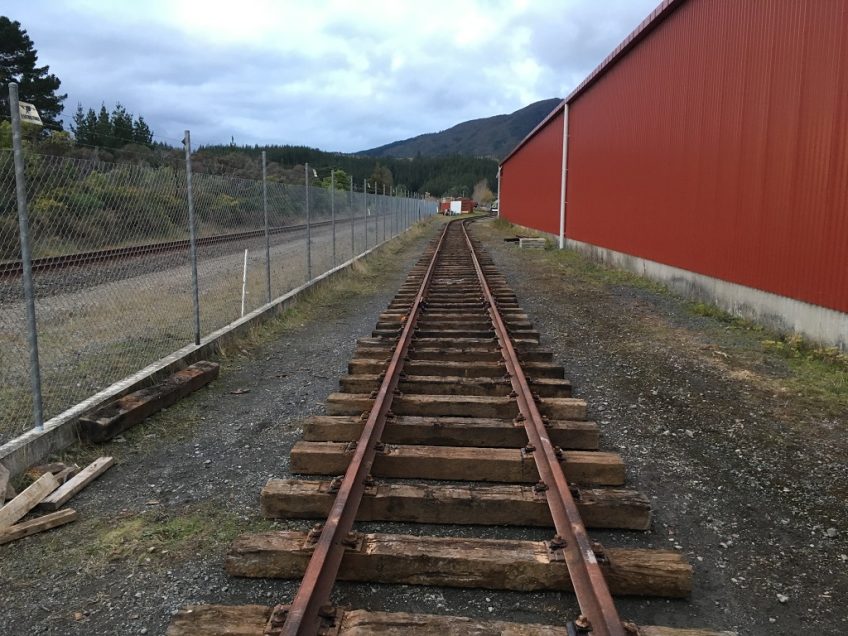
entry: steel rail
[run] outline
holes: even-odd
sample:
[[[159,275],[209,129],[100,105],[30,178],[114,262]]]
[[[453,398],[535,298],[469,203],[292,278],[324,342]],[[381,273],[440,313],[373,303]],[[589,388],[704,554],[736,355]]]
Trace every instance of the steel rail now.
[[[96,263],[101,261],[126,259],[146,255],[188,249],[190,244],[188,239],[176,240],[113,248],[38,258],[32,260],[32,271],[42,271]],[[264,236],[265,229],[215,235],[196,239],[198,247],[242,240]],[[20,260],[0,261],[0,278],[20,276],[22,272],[22,265]],[[305,224],[269,227],[269,234],[291,233],[307,229]],[[317,227],[331,225],[331,220],[312,223],[312,227]]]
[[[501,349],[520,413],[529,441],[527,449],[534,459],[546,497],[557,534],[556,545],[552,542],[552,549],[562,549],[579,606],[585,620],[581,621],[581,627],[590,629],[593,636],[627,636],[609,590],[557,456],[558,451],[551,442],[534,396],[484,273],[465,225],[462,222],[462,229]]]
[[[362,432],[357,442],[353,456],[343,478],[332,507],[322,529],[294,600],[286,610],[287,614],[280,634],[288,636],[315,636],[321,627],[321,609],[328,603],[339,569],[360,504],[371,468],[399,380],[403,365],[428,288],[450,224],[446,224],[443,230],[409,312]],[[272,614],[267,632],[271,630],[275,621],[280,619]]]

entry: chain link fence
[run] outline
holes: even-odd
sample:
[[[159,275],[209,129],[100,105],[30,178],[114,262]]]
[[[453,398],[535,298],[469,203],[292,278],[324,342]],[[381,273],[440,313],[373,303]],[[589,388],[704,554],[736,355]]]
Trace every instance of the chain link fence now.
[[[108,163],[24,153],[33,284],[44,418],[54,417],[101,390],[195,340],[195,329],[187,172],[173,167]],[[200,336],[212,332],[391,237],[437,210],[433,202],[366,192],[194,173],[191,191],[194,214]],[[0,149],[0,445],[35,425],[27,322],[13,151]]]

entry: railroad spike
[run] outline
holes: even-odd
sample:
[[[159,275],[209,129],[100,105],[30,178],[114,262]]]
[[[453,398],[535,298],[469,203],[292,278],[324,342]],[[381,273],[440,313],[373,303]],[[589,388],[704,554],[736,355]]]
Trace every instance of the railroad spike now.
[[[330,493],[334,493],[338,492],[342,484],[344,476],[339,474],[338,476],[334,477],[329,486],[328,491]]]
[[[592,549],[598,562],[601,563],[608,563],[609,560],[604,547],[601,543],[592,541]]]

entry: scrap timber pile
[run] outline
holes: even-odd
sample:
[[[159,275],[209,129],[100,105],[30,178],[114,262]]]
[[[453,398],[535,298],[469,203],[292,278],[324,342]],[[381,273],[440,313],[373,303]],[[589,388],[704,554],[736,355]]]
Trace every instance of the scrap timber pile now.
[[[228,573],[240,577],[303,578],[296,596],[280,606],[192,606],[173,617],[168,635],[205,634],[277,635],[282,634],[569,634],[667,636],[714,636],[717,632],[624,624],[611,597],[615,595],[686,597],[691,591],[692,569],[679,551],[605,548],[589,540],[586,528],[649,529],[651,508],[645,495],[624,488],[625,470],[619,454],[599,451],[598,425],[586,420],[586,402],[573,398],[563,371],[539,345],[539,336],[484,250],[468,234],[466,221],[448,223],[438,238],[432,242],[380,320],[371,338],[361,338],[339,392],[328,397],[326,416],[311,417],[290,456],[293,472],[325,478],[270,480],[260,495],[264,515],[273,518],[325,520],[308,531],[275,531],[237,537],[225,559]],[[332,607],[329,603],[335,580],[525,591],[548,590],[574,591],[581,611],[572,624],[557,626]],[[416,523],[551,527],[549,541],[485,539],[356,533],[356,520]]]

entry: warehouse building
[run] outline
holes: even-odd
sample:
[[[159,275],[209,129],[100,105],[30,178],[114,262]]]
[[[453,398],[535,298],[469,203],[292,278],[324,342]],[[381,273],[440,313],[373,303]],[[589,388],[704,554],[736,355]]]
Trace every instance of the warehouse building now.
[[[848,350],[848,3],[822,0],[764,1],[666,0],[503,160],[500,171],[500,214],[514,223],[556,235],[562,245],[666,283],[691,297],[712,302],[735,313]]]

